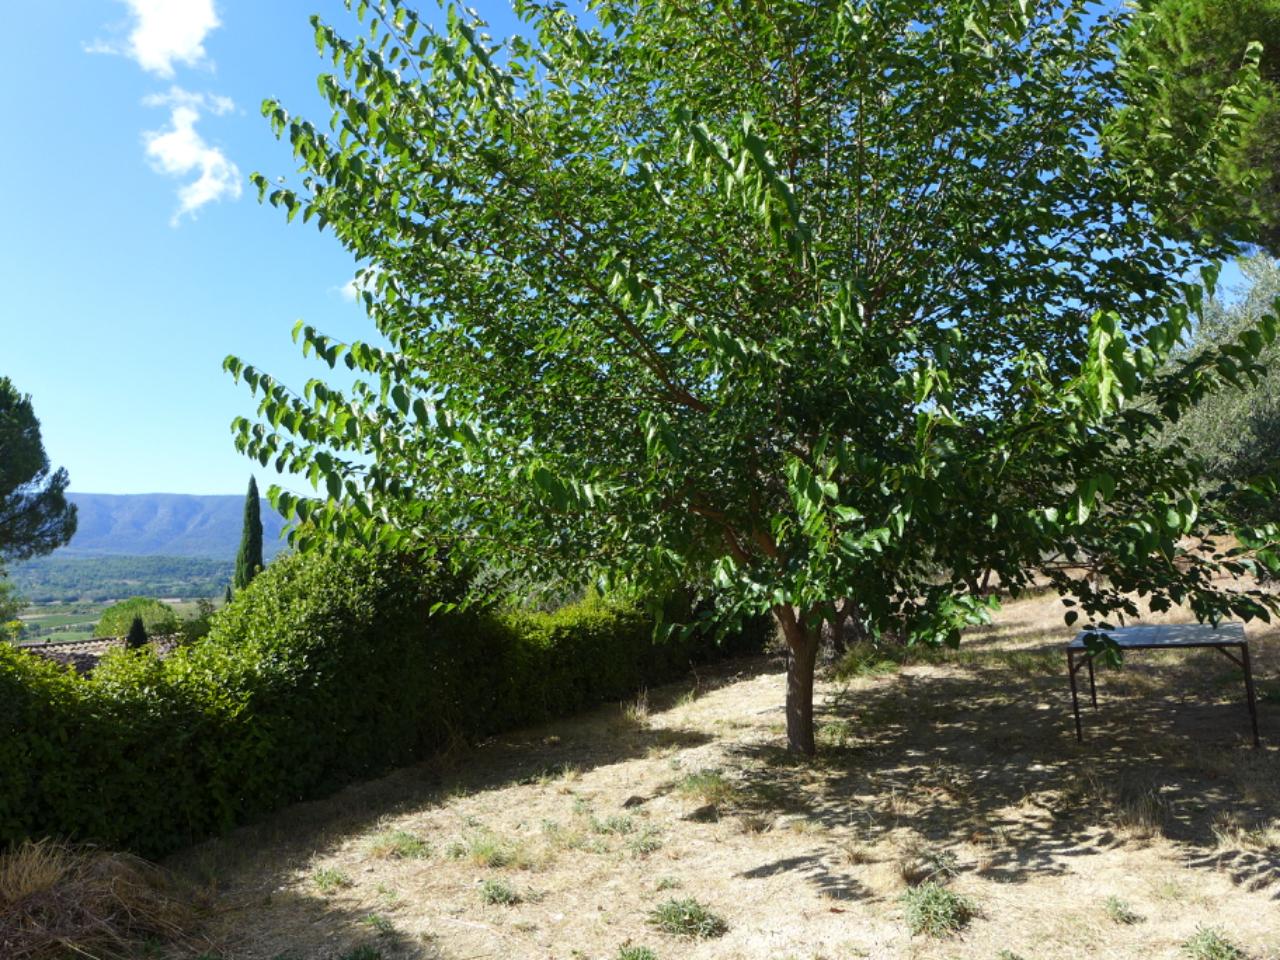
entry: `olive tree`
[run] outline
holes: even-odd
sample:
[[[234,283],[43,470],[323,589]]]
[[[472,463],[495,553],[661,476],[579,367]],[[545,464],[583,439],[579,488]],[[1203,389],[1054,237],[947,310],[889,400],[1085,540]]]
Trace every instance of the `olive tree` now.
[[[263,111],[302,165],[297,182],[254,177],[265,200],[337,237],[361,263],[358,287],[379,338],[343,344],[300,324],[302,351],[356,372],[347,389],[314,379],[297,392],[234,356],[225,365],[259,396],[258,416],[233,425],[241,450],[312,481],[313,497],[272,488],[272,502],[295,521],[299,547],[330,536],[494,562],[529,574],[714,586],[723,618],[770,612],[788,645],[787,738],[793,751],[813,752],[813,674],[821,626],[842,604],[874,635],[891,630],[913,642],[956,642],[962,627],[987,616],[984,584],[1015,591],[1047,577],[1065,596],[1067,621],[1098,626],[1135,612],[1139,592],[1158,609],[1185,602],[1201,617],[1266,615],[1269,597],[1213,579],[1272,559],[1269,528],[1231,529],[1226,508],[1266,491],[1233,486],[1201,494],[1194,451],[1162,440],[1164,428],[1223,380],[1257,376],[1256,354],[1275,334],[1274,318],[1194,357],[1174,355],[1204,297],[1194,275],[1233,251],[1245,224],[1210,184],[1240,114],[1225,108],[1193,149],[1138,165],[1126,160],[1140,131],[1114,117],[1170,81],[1156,70],[1133,76],[1114,53],[1127,21],[1075,0],[700,0],[595,0],[579,19],[559,5],[517,0],[523,31],[496,42],[473,13],[449,7],[434,26],[398,0],[352,4],[367,29],[354,39],[315,19],[316,45],[335,68],[318,85],[333,109],[327,132],[269,100]],[[1222,102],[1248,97],[1257,75],[1246,65]]]

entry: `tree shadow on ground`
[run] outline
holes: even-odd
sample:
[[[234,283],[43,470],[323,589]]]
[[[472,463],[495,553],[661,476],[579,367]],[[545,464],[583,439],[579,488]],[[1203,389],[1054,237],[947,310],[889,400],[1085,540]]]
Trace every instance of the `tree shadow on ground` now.
[[[341,883],[326,893],[317,887],[311,894],[298,890],[298,875],[353,836],[363,835],[385,820],[437,806],[454,796],[543,781],[644,756],[654,750],[686,749],[710,743],[715,736],[701,731],[655,727],[628,719],[628,703],[607,705],[577,716],[503,734],[397,770],[383,778],[347,786],[329,797],[298,803],[231,832],[171,856],[164,866],[208,889],[227,912],[249,908],[270,921],[254,923],[255,940],[226,944],[227,956],[301,960],[354,960],[363,946],[385,960],[448,960],[439,944],[402,935],[366,904],[346,902]],[[640,693],[651,709],[665,709],[683,700],[777,669],[777,660],[759,656],[698,667],[684,680]],[[222,888],[227,877],[240,878],[234,888]],[[447,923],[468,925],[465,919],[446,918]]]
[[[979,869],[989,878],[1013,884],[1068,871],[1071,861],[1158,835],[1174,843],[1188,865],[1229,872],[1236,882],[1251,888],[1275,887],[1280,900],[1280,847],[1265,829],[1280,813],[1280,711],[1273,703],[1259,702],[1263,748],[1253,749],[1241,676],[1209,651],[1130,659],[1124,670],[1098,672],[1099,708],[1093,710],[1083,689],[1084,743],[1075,740],[1064,656],[1060,644],[1034,660],[968,654],[962,662],[904,670],[892,677],[848,685],[829,698],[819,716],[820,757],[816,763],[798,761],[771,743],[734,746],[742,807],[764,815],[801,812],[811,822],[873,844],[910,832],[932,851],[981,850]],[[776,866],[802,873],[824,888],[853,880],[833,877],[840,855],[832,850],[827,859]],[[1259,676],[1274,673],[1272,642],[1253,643]],[[1243,825],[1228,837],[1222,824]]]

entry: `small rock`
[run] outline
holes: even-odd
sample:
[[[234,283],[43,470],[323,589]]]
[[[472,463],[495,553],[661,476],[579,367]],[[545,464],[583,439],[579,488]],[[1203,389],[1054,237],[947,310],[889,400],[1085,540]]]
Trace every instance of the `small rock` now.
[[[627,809],[637,807],[647,802],[647,798],[636,795],[632,795],[622,802],[622,808]]]

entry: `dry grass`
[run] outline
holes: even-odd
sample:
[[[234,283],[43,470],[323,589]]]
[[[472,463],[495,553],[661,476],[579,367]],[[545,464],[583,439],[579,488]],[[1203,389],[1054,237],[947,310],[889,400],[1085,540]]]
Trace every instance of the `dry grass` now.
[[[0,854],[0,954],[7,960],[40,960],[72,956],[100,958],[131,957],[144,942],[175,941],[190,942],[190,933],[195,925],[195,912],[190,899],[178,895],[170,879],[158,868],[131,856],[48,841],[25,843]]]
[[[1264,749],[1252,750],[1239,687],[1221,683],[1218,659],[1134,654],[1121,671],[1098,671],[1099,710],[1085,707],[1085,743],[1075,743],[1061,646],[1069,637],[1054,601],[1040,598],[1014,603],[957,652],[923,653],[821,681],[817,696],[821,757],[798,763],[782,750],[782,664],[765,660],[733,666],[585,716],[496,738],[443,766],[428,763],[289,811],[184,855],[173,864],[219,886],[226,910],[214,920],[219,960],[334,960],[361,951],[384,960],[461,960],[472,957],[700,960],[811,960],[862,957],[880,960],[1071,960],[1083,956],[1174,960],[1191,944],[1216,946],[1196,930],[1218,927],[1251,959],[1280,958],[1280,846],[1280,703],[1259,703]],[[653,912],[671,901],[695,904],[725,925],[716,939],[688,937],[653,926]],[[1280,673],[1280,635],[1251,629],[1255,674],[1265,687]],[[322,870],[350,883],[322,893],[313,879]]]

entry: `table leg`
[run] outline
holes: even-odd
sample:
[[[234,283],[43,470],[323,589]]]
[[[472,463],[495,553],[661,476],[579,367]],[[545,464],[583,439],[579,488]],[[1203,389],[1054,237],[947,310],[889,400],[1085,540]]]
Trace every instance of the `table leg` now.
[[[1074,656],[1074,651],[1068,649],[1067,653],[1074,719],[1077,741],[1082,743],[1083,739],[1077,688],[1076,671]]]
[[[1252,727],[1253,739],[1255,748],[1260,748],[1260,742],[1255,693],[1252,675],[1250,657],[1247,643],[1243,643],[1241,649],[1247,698]]]
[[[1090,683],[1090,689],[1092,705],[1096,711],[1098,705],[1097,701],[1095,677],[1093,657],[1091,653],[1086,655],[1086,659]]]

